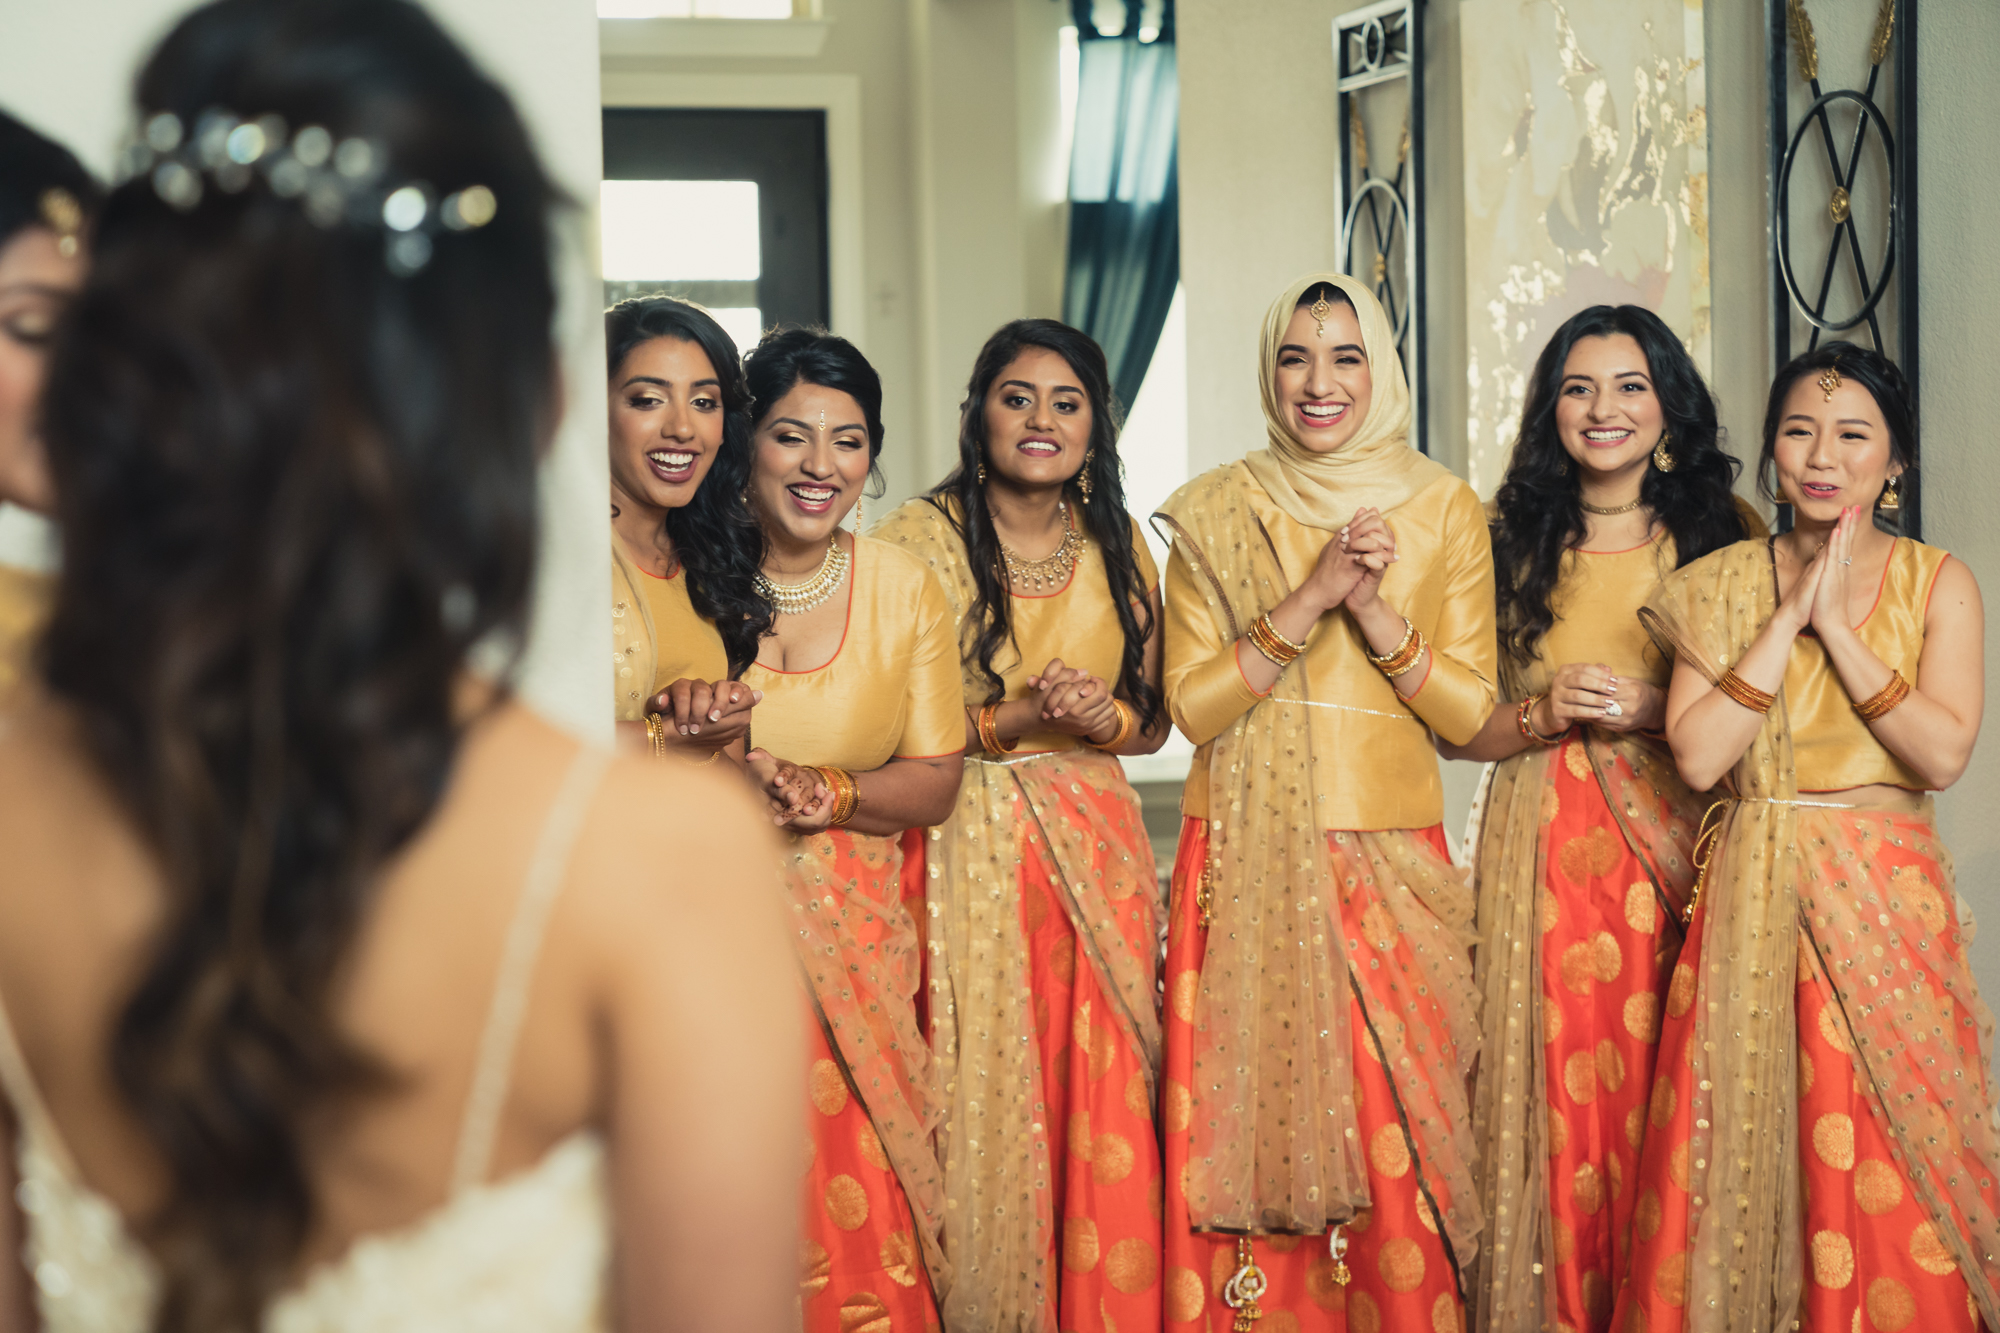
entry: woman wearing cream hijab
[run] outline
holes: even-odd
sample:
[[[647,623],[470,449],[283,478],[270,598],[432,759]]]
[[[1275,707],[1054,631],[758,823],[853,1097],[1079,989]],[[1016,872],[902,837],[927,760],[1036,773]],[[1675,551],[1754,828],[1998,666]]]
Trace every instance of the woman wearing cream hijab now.
[[[1408,445],[1409,397],[1385,313],[1362,283],[1321,273],[1296,281],[1269,309],[1259,364],[1268,446],[1189,482],[1157,515],[1173,546],[1166,582],[1165,690],[1175,723],[1200,747],[1186,787],[1170,918],[1162,1121],[1166,1164],[1164,1302],[1169,1330],[1286,1314],[1262,1328],[1458,1330],[1481,1215],[1473,1185],[1466,1085],[1479,1031],[1466,941],[1473,899],[1444,850],[1441,787],[1431,733],[1460,744],[1478,732],[1494,702],[1493,580],[1485,515],[1471,489]]]

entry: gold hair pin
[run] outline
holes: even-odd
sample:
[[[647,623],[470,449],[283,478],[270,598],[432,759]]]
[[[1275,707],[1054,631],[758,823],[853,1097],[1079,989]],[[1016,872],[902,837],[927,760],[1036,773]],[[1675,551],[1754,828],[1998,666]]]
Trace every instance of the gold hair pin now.
[[[1830,402],[1834,392],[1842,386],[1842,379],[1836,361],[1825,369],[1817,380],[1817,384],[1823,391],[1824,401]]]
[[[1325,322],[1331,312],[1332,306],[1322,293],[1309,308],[1309,314],[1316,320],[1316,333],[1324,336],[1325,328]]]
[[[83,213],[79,202],[71,192],[60,187],[51,187],[43,192],[39,200],[39,211],[44,222],[57,234],[59,254],[66,258],[72,257],[77,253],[83,220]]]

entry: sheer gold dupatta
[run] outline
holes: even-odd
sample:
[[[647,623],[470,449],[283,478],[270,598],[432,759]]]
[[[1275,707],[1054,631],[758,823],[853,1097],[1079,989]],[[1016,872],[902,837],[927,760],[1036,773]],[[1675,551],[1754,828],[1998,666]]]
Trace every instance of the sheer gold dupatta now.
[[[1958,1099],[1942,1098],[1912,1073],[1920,1055],[1897,1020],[1905,1002],[1869,1003],[1845,963],[1858,945],[1840,929],[1855,913],[1829,907],[1823,927],[1806,917],[1800,898],[1802,820],[1783,693],[1730,778],[1739,799],[1731,802],[1700,890],[1705,921],[1699,959],[1677,969],[1667,1014],[1695,1013],[1690,1084],[1696,1130],[1689,1147],[1688,1327],[1702,1332],[1784,1328],[1798,1308],[1804,1270],[1795,994],[1801,946],[1819,949],[1835,989],[1858,1075],[1912,1185],[1990,1326],[1999,1322],[2000,1228],[1985,1197],[1997,1165],[1990,1098],[1973,1098],[1974,1077],[1927,1081],[1957,1086]],[[1707,556],[1672,575],[1640,616],[1653,636],[1714,681],[1744,653],[1776,610],[1776,586],[1767,543],[1748,540]],[[1965,990],[1989,1054],[1991,1022],[1964,972],[1935,979],[1947,990]],[[1859,876],[1840,887],[1844,898],[1896,891]]]
[[[1313,767],[1340,758],[1314,754],[1306,671],[1289,670],[1271,692],[1210,743],[1210,861],[1204,876],[1212,913],[1195,1006],[1191,1137],[1186,1194],[1195,1230],[1315,1235],[1370,1206],[1369,1186],[1354,1094],[1354,999],[1340,911],[1341,890],[1313,804]],[[1285,575],[1251,503],[1255,484],[1239,462],[1183,486],[1158,515],[1198,577],[1225,642],[1290,592]],[[1473,1258],[1481,1218],[1472,1182],[1470,1120],[1462,1090],[1468,1069],[1399,1037],[1383,1063],[1401,1100],[1415,1160],[1445,1185],[1444,1229],[1461,1264]],[[1403,930],[1433,971],[1424,979],[1460,1026],[1454,1046],[1467,1064],[1478,1040],[1462,943],[1440,948],[1424,937],[1470,926],[1471,897],[1455,876],[1433,873],[1436,860],[1405,854],[1395,832],[1363,836]],[[1312,637],[1345,630],[1320,626]]]

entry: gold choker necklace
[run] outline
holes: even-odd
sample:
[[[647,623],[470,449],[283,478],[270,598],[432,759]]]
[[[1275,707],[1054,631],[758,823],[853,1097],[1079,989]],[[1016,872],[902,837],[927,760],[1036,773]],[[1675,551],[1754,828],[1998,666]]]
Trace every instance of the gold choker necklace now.
[[[1016,589],[1041,594],[1044,588],[1059,590],[1069,582],[1084,545],[1082,536],[1071,520],[1066,502],[1058,502],[1065,526],[1065,534],[1057,549],[1048,556],[1033,561],[1021,557],[1002,541],[1000,547],[1009,581]]]
[[[1603,507],[1580,501],[1582,509],[1588,513],[1601,516],[1617,516],[1631,512],[1639,508],[1642,503],[1642,499],[1637,498],[1623,505],[1612,507]]]
[[[828,550],[819,567],[808,579],[796,584],[779,584],[770,579],[760,570],[756,576],[756,585],[759,592],[779,614],[800,615],[815,609],[829,600],[842,584],[849,566],[849,557],[834,535],[830,540]]]

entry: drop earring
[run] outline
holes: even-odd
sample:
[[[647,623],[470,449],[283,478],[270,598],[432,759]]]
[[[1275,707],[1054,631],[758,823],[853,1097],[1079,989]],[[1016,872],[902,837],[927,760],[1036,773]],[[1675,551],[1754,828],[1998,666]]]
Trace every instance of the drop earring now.
[[[1086,505],[1090,504],[1092,492],[1091,474],[1091,468],[1094,461],[1094,447],[1087,450],[1083,465],[1079,473],[1079,483],[1082,501]]]
[[[1878,509],[1884,513],[1899,514],[1901,506],[1900,500],[1901,475],[1888,478],[1878,501]]]
[[[1662,473],[1672,472],[1676,465],[1676,460],[1669,449],[1671,436],[1669,431],[1664,431],[1652,453],[1654,465]]]
[[[986,466],[982,460],[976,467],[976,480],[978,485],[983,486],[986,482]]]

